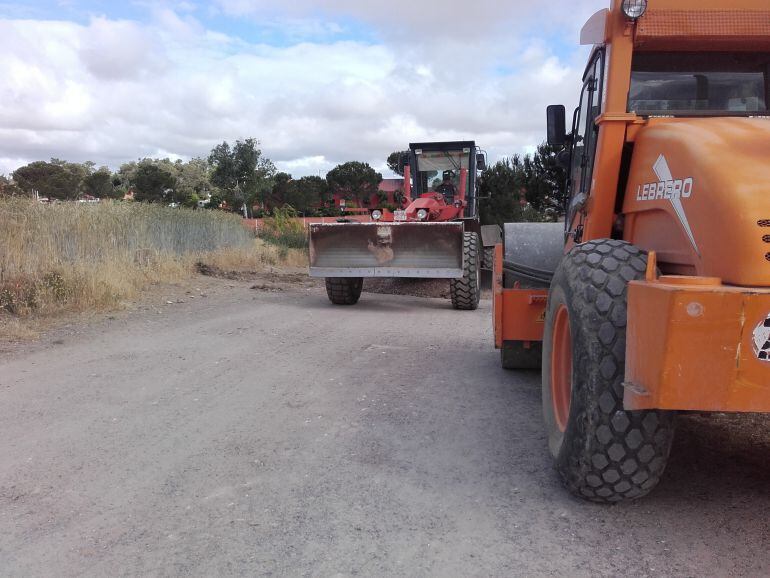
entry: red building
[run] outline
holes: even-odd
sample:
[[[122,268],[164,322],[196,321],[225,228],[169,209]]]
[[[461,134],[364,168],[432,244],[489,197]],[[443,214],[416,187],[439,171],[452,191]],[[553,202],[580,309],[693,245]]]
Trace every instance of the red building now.
[[[364,200],[365,207],[359,207],[366,210],[367,212],[376,208],[382,208],[381,205],[397,205],[396,199],[398,193],[403,192],[403,179],[399,178],[388,178],[381,181],[378,187],[379,192],[371,195],[369,199]],[[336,192],[333,196],[335,207],[341,207],[344,196]],[[351,207],[351,200],[345,202],[346,207]]]

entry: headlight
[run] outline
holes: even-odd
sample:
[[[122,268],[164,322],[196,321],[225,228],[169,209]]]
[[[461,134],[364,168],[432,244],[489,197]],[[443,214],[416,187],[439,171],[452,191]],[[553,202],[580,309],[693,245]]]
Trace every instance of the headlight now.
[[[380,210],[374,209],[371,214],[371,218],[374,220],[380,220],[382,217],[382,213]]]
[[[641,17],[645,12],[647,8],[648,0],[623,0],[622,5],[622,12],[629,18],[635,20]]]
[[[427,210],[423,209],[419,209],[416,214],[417,218],[420,220],[425,220],[428,215],[428,214]]]

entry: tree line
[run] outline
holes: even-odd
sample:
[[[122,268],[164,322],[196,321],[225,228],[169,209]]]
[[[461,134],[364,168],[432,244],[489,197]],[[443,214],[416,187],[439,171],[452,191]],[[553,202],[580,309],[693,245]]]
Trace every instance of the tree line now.
[[[202,206],[236,211],[250,216],[288,205],[306,215],[333,213],[333,198],[335,194],[350,201],[349,205],[365,206],[371,195],[376,193],[383,176],[366,163],[351,161],[337,165],[324,176],[307,176],[295,179],[290,174],[278,171],[272,161],[264,155],[256,139],[250,138],[232,144],[224,142],[214,147],[208,156],[187,161],[149,158],[123,163],[115,173],[105,166],[97,167],[93,162],[75,163],[53,158],[49,161],[34,161],[13,171],[10,178],[0,175],[0,196],[37,196],[59,201],[74,200],[90,197],[102,199],[122,199],[128,196],[137,201],[172,204],[197,208]]]
[[[350,161],[337,165],[323,177],[307,176],[295,179],[290,174],[278,171],[273,162],[263,154],[256,139],[250,138],[232,144],[224,142],[214,147],[208,156],[187,161],[149,158],[123,163],[115,173],[105,166],[98,167],[92,162],[74,163],[56,159],[32,162],[14,171],[10,178],[0,175],[0,196],[27,195],[34,194],[56,200],[74,200],[88,196],[96,198],[120,199],[133,194],[133,200],[180,205],[197,208],[202,206],[236,211],[248,216],[260,216],[278,207],[290,206],[305,216],[339,214],[332,197],[345,198],[350,206],[367,207],[369,199],[378,192],[383,176],[366,162]],[[565,200],[563,195],[565,171],[556,161],[557,150],[543,144],[531,155],[514,155],[492,164],[481,175],[479,211],[483,223],[496,223],[527,220],[553,220],[562,214]],[[403,174],[398,161],[403,151],[396,151],[387,156],[386,163],[395,174]],[[382,194],[379,202],[386,202]]]
[[[483,173],[480,189],[479,213],[483,224],[502,224],[508,222],[535,221],[555,221],[564,215],[567,200],[565,183],[567,176],[566,170],[556,159],[561,149],[542,143],[532,154],[518,155],[503,159],[489,166]]]

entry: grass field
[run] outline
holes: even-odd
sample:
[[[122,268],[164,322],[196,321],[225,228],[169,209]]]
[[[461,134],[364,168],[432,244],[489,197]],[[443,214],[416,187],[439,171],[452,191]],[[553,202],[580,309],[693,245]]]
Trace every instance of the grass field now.
[[[251,269],[286,264],[303,265],[304,257],[301,251],[269,244],[255,239],[243,226],[238,216],[217,211],[176,209],[150,204],[106,202],[95,204],[66,203],[46,205],[18,199],[0,199],[0,311],[7,317],[20,318],[34,313],[43,315],[63,311],[99,310],[117,306],[121,301],[135,297],[147,284],[179,281],[194,274],[196,262],[202,261],[226,270]]]

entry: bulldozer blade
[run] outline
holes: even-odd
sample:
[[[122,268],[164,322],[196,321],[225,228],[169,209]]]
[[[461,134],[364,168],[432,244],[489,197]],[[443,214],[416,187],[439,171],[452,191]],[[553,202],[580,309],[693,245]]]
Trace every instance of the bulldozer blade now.
[[[461,278],[463,274],[463,224],[458,222],[423,223],[419,222],[395,222],[373,223],[335,223],[310,225],[309,249],[310,263],[310,275],[317,277],[399,277],[422,278]]]

